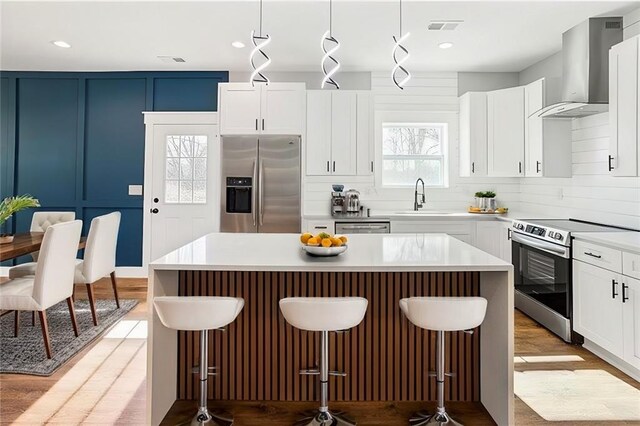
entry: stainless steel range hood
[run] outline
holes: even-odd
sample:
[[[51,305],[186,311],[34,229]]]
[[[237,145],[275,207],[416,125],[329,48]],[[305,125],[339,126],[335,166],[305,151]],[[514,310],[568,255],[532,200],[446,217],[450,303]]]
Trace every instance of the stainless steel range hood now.
[[[563,69],[561,101],[548,106],[533,114],[545,118],[577,118],[608,111],[609,93],[609,48],[623,41],[622,17],[608,17],[606,18],[591,18],[563,33],[562,53],[563,61]]]

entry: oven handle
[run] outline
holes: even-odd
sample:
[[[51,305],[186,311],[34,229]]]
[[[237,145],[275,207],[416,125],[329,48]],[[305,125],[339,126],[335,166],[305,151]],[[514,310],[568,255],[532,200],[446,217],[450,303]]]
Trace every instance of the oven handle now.
[[[529,246],[533,247],[540,250],[566,259],[570,258],[569,248],[559,246],[555,244],[551,243],[546,243],[537,239],[531,237],[525,236],[516,232],[512,232],[512,241],[520,243]]]

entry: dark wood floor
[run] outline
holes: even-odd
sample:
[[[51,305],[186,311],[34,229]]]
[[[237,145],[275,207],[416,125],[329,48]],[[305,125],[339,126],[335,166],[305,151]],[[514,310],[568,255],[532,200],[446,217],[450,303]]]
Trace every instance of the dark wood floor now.
[[[80,353],[49,378],[23,375],[0,375],[0,424],[44,424],[49,423],[72,424],[59,419],[72,418],[75,410],[83,410],[86,418],[96,418],[99,405],[94,395],[79,392],[80,386],[88,383],[77,383],[74,405],[68,406],[61,402],[61,386],[65,387],[62,391],[74,393],[73,389],[69,390],[69,377],[64,377],[69,371],[88,362],[95,362],[88,353],[104,341],[100,340]],[[524,371],[528,369],[602,369],[638,388],[640,384],[580,347],[568,345],[522,314],[516,311],[516,356],[541,355],[577,355],[583,358],[582,362],[570,363],[566,362],[556,363],[516,364],[516,371]],[[132,358],[116,379],[125,383],[119,386],[111,386],[110,390],[120,401],[118,410],[100,413],[101,424],[145,425],[145,381],[127,384],[128,375],[132,368],[137,369],[138,375],[143,375],[146,362],[143,352]],[[314,403],[235,403],[211,401],[213,408],[233,411],[237,425],[289,424],[297,419],[303,411],[314,408]],[[433,403],[409,403],[384,403],[332,404],[332,408],[346,410],[363,425],[407,425],[406,421],[413,412],[422,408],[433,408]],[[128,320],[146,320],[146,280],[120,279],[120,298],[137,298],[141,303],[124,318]],[[464,423],[470,425],[492,424],[484,408],[476,404],[460,403],[447,406]],[[177,401],[167,418],[167,424],[177,424],[190,421],[195,409],[195,401]],[[528,426],[548,423],[516,397],[516,424]],[[103,280],[96,287],[97,298],[113,298],[109,280]],[[554,426],[599,424],[603,422],[553,422]],[[79,285],[76,292],[77,298],[86,298],[86,290]],[[109,368],[109,363],[117,363],[117,357],[111,357],[102,362],[104,368]],[[639,422],[607,422],[607,425],[631,425]],[[47,404],[57,407],[55,411],[47,410]],[[100,377],[92,379],[99,385]]]

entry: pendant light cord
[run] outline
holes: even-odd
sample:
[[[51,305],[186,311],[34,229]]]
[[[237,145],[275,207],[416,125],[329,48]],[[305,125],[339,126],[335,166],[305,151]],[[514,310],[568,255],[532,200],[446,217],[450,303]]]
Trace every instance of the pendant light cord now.
[[[399,0],[399,37],[402,37],[403,33],[402,32],[402,0]]]
[[[332,37],[332,0],[329,0],[330,6],[330,21],[329,36]]]

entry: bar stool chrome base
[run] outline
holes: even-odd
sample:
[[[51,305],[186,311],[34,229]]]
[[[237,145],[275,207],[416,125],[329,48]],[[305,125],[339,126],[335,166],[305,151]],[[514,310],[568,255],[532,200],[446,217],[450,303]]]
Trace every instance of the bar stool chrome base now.
[[[192,420],[190,424],[192,426],[199,426],[203,425],[212,426],[233,426],[233,419],[220,414],[214,414],[210,413],[206,407],[204,408],[200,407],[196,416]]]
[[[448,414],[444,411],[433,414],[429,413],[425,411],[421,411],[413,415],[409,422],[411,426],[439,425],[456,426],[462,426],[462,424],[450,418]]]
[[[341,413],[334,413],[327,411],[322,412],[318,411],[309,413],[309,416],[302,419],[295,423],[295,426],[356,426],[356,422],[346,417]]]

